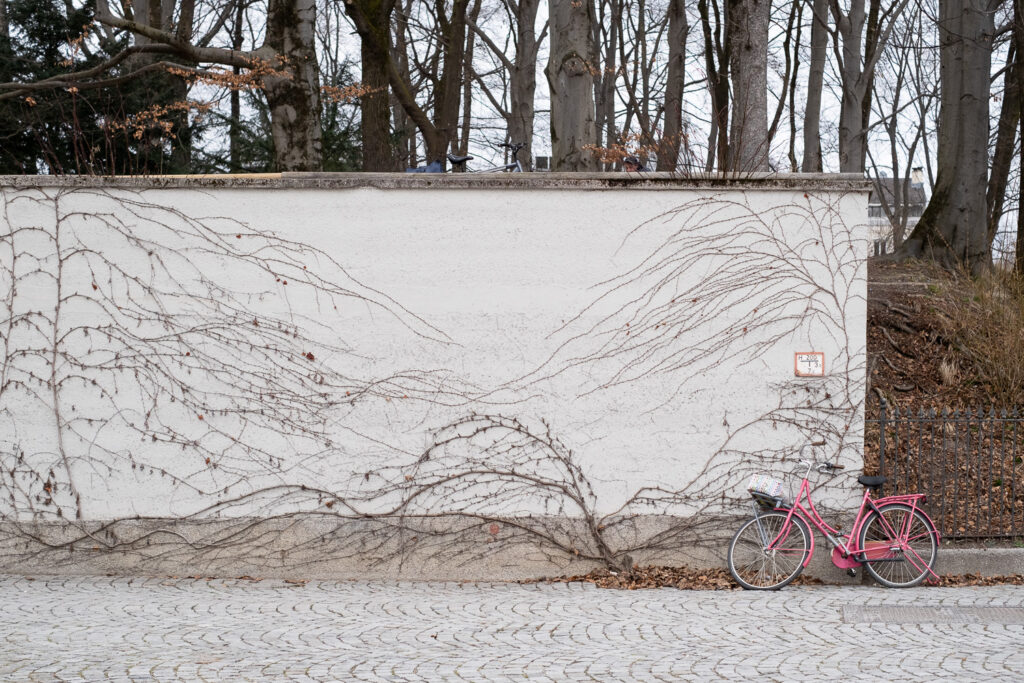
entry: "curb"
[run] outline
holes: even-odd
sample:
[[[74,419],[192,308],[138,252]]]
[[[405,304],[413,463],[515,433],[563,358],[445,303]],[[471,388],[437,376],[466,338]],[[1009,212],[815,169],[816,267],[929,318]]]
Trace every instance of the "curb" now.
[[[938,574],[976,574],[986,577],[1013,574],[1024,574],[1024,548],[945,548],[940,545],[938,556],[937,569]]]
[[[935,571],[940,575],[959,575],[972,574],[984,577],[1024,574],[1024,548],[979,548],[945,547],[940,544]],[[856,577],[851,577],[831,563],[830,553],[821,552],[817,548],[814,557],[802,575],[820,579],[828,584],[849,585],[859,584],[863,581],[871,582],[862,568],[858,568]]]

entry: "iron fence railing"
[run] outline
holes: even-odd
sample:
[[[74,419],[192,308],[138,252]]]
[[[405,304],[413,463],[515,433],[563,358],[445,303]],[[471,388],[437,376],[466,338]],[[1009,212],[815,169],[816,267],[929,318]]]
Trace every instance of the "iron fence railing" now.
[[[867,419],[865,470],[887,476],[884,494],[919,492],[928,495],[927,508],[945,538],[991,538],[1024,536],[1024,418],[1018,410],[950,410],[920,409],[915,412],[882,403],[875,418]]]

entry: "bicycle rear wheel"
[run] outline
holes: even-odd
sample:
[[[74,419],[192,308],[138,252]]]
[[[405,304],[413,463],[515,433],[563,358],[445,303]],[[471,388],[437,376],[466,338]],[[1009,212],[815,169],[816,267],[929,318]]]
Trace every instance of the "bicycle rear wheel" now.
[[[727,561],[731,576],[742,588],[750,590],[778,590],[791,582],[802,572],[804,562],[810,550],[810,533],[805,523],[794,514],[787,525],[787,513],[779,511],[768,511],[747,522],[736,532],[728,548]]]
[[[927,517],[919,510],[904,504],[895,503],[879,507],[879,512],[872,512],[862,527],[859,540],[861,551],[868,562],[864,563],[866,571],[883,586],[895,588],[913,587],[921,583],[932,571],[935,565],[938,545],[936,530]]]

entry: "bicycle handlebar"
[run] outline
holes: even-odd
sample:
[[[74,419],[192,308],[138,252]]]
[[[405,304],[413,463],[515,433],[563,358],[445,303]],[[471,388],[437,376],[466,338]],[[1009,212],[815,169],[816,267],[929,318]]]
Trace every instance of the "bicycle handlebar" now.
[[[817,462],[800,459],[800,465],[807,467],[808,474],[812,467],[816,469],[820,472],[832,472],[845,469],[845,466],[837,463],[823,462]],[[822,439],[818,441],[805,443],[800,449],[799,455],[802,457],[805,450],[811,447],[817,447],[826,445],[826,440]]]
[[[832,472],[836,470],[841,470],[845,469],[845,466],[837,463],[820,462],[805,460],[799,460],[798,465],[802,467],[806,467],[808,471],[813,468],[820,472]]]

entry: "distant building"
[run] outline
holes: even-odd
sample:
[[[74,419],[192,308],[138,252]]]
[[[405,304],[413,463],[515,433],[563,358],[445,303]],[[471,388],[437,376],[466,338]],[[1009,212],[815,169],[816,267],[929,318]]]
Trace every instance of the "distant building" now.
[[[927,203],[922,169],[918,167],[913,169],[909,183],[905,183],[903,178],[898,179],[886,177],[874,178],[874,187],[870,195],[868,209],[870,233],[872,241],[872,254],[877,255],[891,252],[894,248],[893,225],[888,216],[899,222],[904,214],[907,218],[904,238],[910,233],[923,213]],[[900,201],[896,202],[897,184],[900,194]]]

